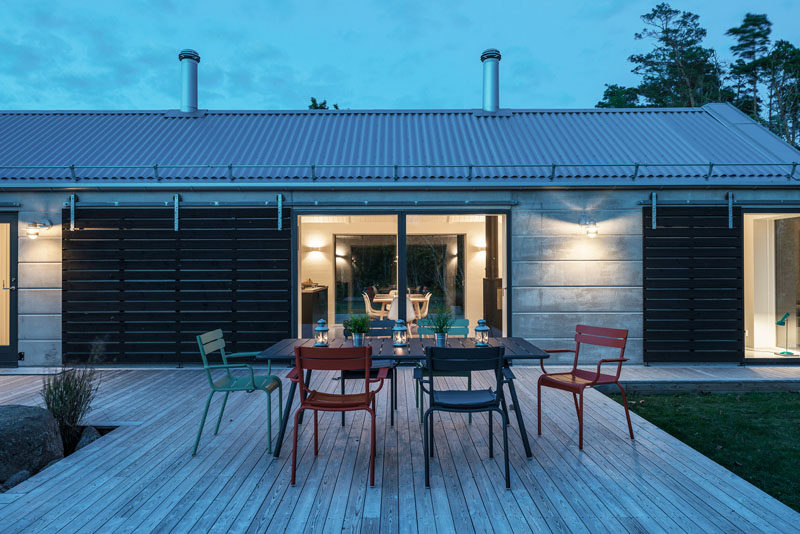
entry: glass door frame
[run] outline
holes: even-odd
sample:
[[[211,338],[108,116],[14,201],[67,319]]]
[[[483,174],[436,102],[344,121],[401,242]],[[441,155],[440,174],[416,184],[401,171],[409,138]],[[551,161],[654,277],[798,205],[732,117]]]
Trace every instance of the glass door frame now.
[[[18,212],[0,212],[0,223],[9,223],[9,246],[10,280],[6,282],[10,289],[0,289],[0,291],[9,291],[10,300],[9,313],[9,345],[0,347],[0,367],[18,367],[18,361],[18,272],[18,245],[19,241],[18,230]]]
[[[797,213],[800,217],[800,205],[794,204],[789,204],[779,207],[768,207],[760,208],[755,206],[742,208],[742,219],[741,223],[743,228],[744,222],[745,214],[772,213],[779,214],[783,213],[787,214],[792,213]],[[742,357],[740,365],[749,364],[800,364],[800,357],[796,358],[790,357],[771,358],[765,357],[747,357],[747,348],[745,345],[742,352]],[[744,304],[745,298],[742,299],[742,324],[746,326],[747,316],[747,309]],[[743,285],[744,287],[744,275],[746,267],[744,260],[745,254],[742,254],[743,262],[742,267]],[[742,245],[744,248],[744,241]]]
[[[292,252],[291,256],[292,268],[292,337],[298,337],[299,302],[297,294],[299,275],[298,238],[300,227],[299,221],[302,216],[317,215],[387,215],[396,216],[397,232],[398,276],[397,284],[398,294],[402,295],[407,292],[407,266],[406,262],[407,244],[407,215],[501,215],[505,217],[505,308],[502,313],[507,337],[513,337],[512,322],[513,313],[512,294],[512,239],[511,209],[486,208],[475,207],[460,209],[456,206],[439,207],[416,209],[389,208],[365,209],[354,206],[335,208],[322,207],[318,208],[292,208]],[[406,299],[398,299],[398,315],[400,319],[407,320]]]

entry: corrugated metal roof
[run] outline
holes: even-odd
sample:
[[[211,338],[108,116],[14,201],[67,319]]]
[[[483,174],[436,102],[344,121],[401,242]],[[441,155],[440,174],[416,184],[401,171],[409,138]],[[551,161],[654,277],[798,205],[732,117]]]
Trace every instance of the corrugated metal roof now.
[[[785,178],[793,161],[800,161],[800,153],[729,105],[717,104],[699,108],[607,110],[503,110],[495,115],[475,110],[203,111],[188,116],[174,111],[0,111],[0,183],[45,182],[52,186],[68,186],[76,181],[169,183],[177,181],[260,183],[319,185],[343,182],[396,184],[533,185],[630,182],[634,175],[639,182],[705,178],[712,162],[711,180],[737,178]]]

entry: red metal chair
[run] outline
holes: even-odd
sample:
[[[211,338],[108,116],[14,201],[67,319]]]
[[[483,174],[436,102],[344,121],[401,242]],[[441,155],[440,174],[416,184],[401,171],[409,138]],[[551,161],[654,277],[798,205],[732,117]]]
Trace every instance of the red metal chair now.
[[[314,410],[314,455],[318,456],[318,411],[335,411],[339,412],[365,410],[369,412],[372,419],[371,432],[370,475],[370,485],[374,487],[374,470],[376,447],[375,395],[382,387],[389,370],[388,368],[380,368],[375,378],[370,377],[372,364],[371,357],[371,346],[346,348],[304,347],[295,347],[296,367],[287,377],[300,385],[300,406],[295,413],[293,443],[291,485],[295,485],[299,417],[304,410]],[[353,371],[359,370],[364,372],[364,380],[365,388],[363,393],[337,394],[322,392],[311,389],[303,382],[304,370]],[[377,382],[381,383],[376,390],[370,390],[370,384]]]
[[[615,384],[620,388],[631,440],[634,438],[625,391],[619,381],[622,363],[628,360],[624,355],[628,332],[627,330],[577,325],[575,337],[576,349],[544,349],[549,353],[562,353],[573,352],[575,356],[572,370],[564,373],[547,373],[541,360],[540,364],[543,372],[538,381],[538,434],[541,435],[541,390],[542,386],[563,390],[572,393],[579,423],[579,449],[583,449],[583,392],[585,388],[603,384]],[[602,359],[598,362],[596,372],[578,369],[578,361],[581,344],[615,348],[620,349],[619,358]],[[601,366],[605,363],[617,363],[616,375],[601,374]]]

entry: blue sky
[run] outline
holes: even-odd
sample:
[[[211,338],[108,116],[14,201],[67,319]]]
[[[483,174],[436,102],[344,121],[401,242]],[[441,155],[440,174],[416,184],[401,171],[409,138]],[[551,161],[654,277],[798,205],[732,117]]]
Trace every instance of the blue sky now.
[[[437,2],[433,1],[265,0],[260,1],[210,0],[71,1],[5,0],[0,15],[0,109],[173,109],[179,106],[180,67],[176,55],[181,48],[194,48],[201,54],[199,104],[202,109],[302,109],[313,95],[346,108],[479,108],[481,97],[480,51],[490,46],[501,50],[501,108],[560,108],[593,107],[602,94],[604,83],[635,84],[627,57],[646,46],[632,37],[642,26],[639,16],[652,8],[657,1],[499,1]],[[729,59],[727,28],[739,24],[746,11],[766,12],[774,23],[772,35],[800,45],[800,1],[709,0],[702,2],[671,2],[671,6],[696,12],[709,32],[707,45],[715,47],[724,59]]]

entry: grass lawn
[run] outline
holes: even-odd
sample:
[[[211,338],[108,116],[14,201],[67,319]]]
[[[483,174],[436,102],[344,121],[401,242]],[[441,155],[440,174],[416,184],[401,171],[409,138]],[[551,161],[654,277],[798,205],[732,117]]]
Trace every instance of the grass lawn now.
[[[800,511],[800,393],[777,393],[628,395],[629,406],[636,413],[797,511]],[[611,395],[618,402],[622,401],[619,395]]]

